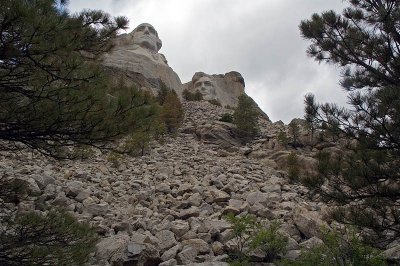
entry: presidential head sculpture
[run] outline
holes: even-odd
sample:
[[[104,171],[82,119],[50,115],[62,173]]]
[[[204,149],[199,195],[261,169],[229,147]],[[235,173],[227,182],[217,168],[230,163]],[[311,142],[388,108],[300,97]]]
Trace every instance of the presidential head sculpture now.
[[[162,43],[158,36],[158,34],[154,27],[150,24],[146,23],[143,23],[138,26],[131,32],[133,44],[149,50],[156,53],[161,49],[162,45]]]
[[[200,72],[199,72],[194,75],[192,79],[192,83],[194,87],[194,89],[200,92],[205,100],[211,100],[216,99],[216,93],[215,86],[213,82],[209,76],[204,73]]]

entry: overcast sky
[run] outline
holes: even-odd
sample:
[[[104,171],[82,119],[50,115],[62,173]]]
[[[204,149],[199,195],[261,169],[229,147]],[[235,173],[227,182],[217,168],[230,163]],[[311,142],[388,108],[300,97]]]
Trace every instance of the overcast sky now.
[[[346,96],[338,84],[340,72],[333,65],[319,64],[307,56],[305,52],[309,43],[301,38],[298,26],[301,20],[310,18],[312,14],[332,9],[340,12],[345,4],[340,0],[171,0],[70,0],[69,9],[72,13],[86,8],[103,10],[114,16],[124,15],[130,19],[128,33],[139,24],[146,22],[152,24],[158,32],[159,36],[163,43],[160,53],[165,55],[169,64],[179,76],[183,84],[190,80],[195,72],[202,71],[209,74],[223,74],[233,70],[241,73],[246,83],[246,93],[251,96],[273,121],[281,120],[288,124],[293,117],[304,117],[304,95],[308,92],[314,93],[318,101],[345,104]]]

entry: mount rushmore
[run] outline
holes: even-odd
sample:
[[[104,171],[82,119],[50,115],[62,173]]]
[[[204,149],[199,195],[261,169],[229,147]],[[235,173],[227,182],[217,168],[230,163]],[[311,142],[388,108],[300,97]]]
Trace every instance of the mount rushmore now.
[[[174,89],[181,98],[182,92],[186,89],[191,92],[200,91],[204,100],[218,100],[222,106],[228,106],[233,107],[237,105],[238,97],[245,92],[245,83],[241,74],[235,71],[232,71],[225,74],[208,74],[201,72],[194,73],[192,80],[183,85],[177,73],[169,66],[166,58],[163,54],[159,52],[162,46],[162,42],[153,26],[147,23],[142,23],[135,28],[131,33],[119,35],[114,42],[115,47],[111,52],[105,55],[103,63],[116,77],[121,78],[128,84],[133,84],[143,89],[151,91],[156,94],[163,82],[169,88]]]

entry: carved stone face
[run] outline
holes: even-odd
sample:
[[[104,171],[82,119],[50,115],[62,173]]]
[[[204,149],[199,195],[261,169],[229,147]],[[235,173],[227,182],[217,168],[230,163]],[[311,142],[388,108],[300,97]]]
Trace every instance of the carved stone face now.
[[[196,80],[194,84],[195,89],[199,91],[203,96],[203,99],[207,100],[211,100],[216,98],[216,94],[214,86],[210,78],[203,76]]]
[[[133,44],[139,45],[143,48],[150,50],[154,52],[158,52],[161,48],[162,44],[161,40],[159,39],[157,31],[155,30],[153,26],[147,23],[143,23],[138,26],[134,29],[132,33],[133,37]]]

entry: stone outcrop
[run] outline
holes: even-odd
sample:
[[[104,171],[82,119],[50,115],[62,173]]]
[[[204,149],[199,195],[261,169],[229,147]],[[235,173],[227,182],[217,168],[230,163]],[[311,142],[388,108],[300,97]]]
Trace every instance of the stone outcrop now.
[[[145,23],[136,27],[131,33],[119,35],[116,39],[114,44],[115,46],[110,53],[106,54],[103,59],[103,64],[111,73],[115,78],[117,83],[121,78],[126,84],[138,86],[140,88],[150,90],[155,93],[160,89],[162,81],[167,87],[178,91],[182,91],[182,85],[179,77],[168,64],[164,55],[158,52],[161,48],[162,44],[154,27],[149,24]]]

